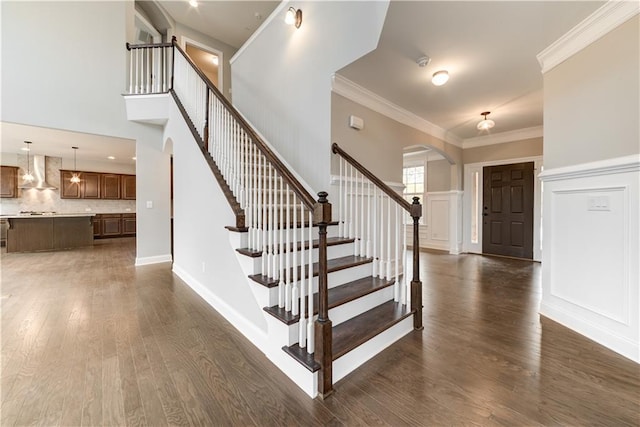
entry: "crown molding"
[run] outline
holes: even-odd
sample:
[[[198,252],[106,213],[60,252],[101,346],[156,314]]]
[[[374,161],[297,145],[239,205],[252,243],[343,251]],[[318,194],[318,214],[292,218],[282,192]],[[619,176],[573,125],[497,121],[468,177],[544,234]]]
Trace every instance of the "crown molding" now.
[[[536,57],[542,69],[543,74],[547,72],[599,39],[640,12],[640,2],[636,1],[616,0],[610,0],[584,20],[537,55]]]
[[[464,139],[463,146],[464,149],[473,148],[491,145],[523,140],[532,138],[543,137],[543,126],[532,127],[526,128],[494,134]]]
[[[335,74],[332,77],[332,91],[342,96],[399,122],[433,136],[455,146],[462,148],[463,140],[444,129],[410,112],[361,86],[342,76]]]

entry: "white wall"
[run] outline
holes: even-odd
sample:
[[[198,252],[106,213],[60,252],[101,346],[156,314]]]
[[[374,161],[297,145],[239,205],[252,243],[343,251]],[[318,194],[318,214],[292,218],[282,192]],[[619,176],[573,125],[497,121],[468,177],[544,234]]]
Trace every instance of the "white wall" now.
[[[124,102],[121,95],[126,87],[127,65],[126,40],[133,40],[134,18],[133,1],[104,2],[3,2],[1,22],[2,47],[2,98],[1,121],[134,139],[138,143],[137,163],[138,221],[137,258],[166,257],[170,252],[169,228],[169,187],[161,183],[168,182],[169,170],[162,152],[161,130],[155,126],[129,122],[126,118]],[[150,199],[156,202],[153,209],[143,209],[142,203]]]
[[[639,135],[640,97],[640,19],[637,15],[544,74],[545,121],[544,140],[544,189],[542,287],[541,313],[640,363],[640,196],[640,139]]]
[[[235,105],[263,135],[267,138],[292,166],[317,192],[329,188],[331,131],[331,77],[334,72],[374,49],[377,45],[388,7],[388,1],[370,2],[295,2],[283,2],[265,22],[254,39],[241,48],[232,60],[233,101]],[[300,29],[284,24],[284,13],[290,5],[303,10],[303,21]]]

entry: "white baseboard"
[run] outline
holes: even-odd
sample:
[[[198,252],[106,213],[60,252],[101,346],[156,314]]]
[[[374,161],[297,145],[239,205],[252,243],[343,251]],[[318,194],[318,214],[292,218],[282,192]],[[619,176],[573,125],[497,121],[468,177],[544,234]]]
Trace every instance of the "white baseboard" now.
[[[171,254],[162,255],[147,257],[136,257],[134,266],[140,266],[154,264],[167,262],[171,262],[172,258]]]
[[[540,314],[565,326],[628,358],[640,364],[640,343],[631,341],[626,338],[613,333],[588,320],[577,317],[573,314],[566,311],[561,308],[542,302],[540,306]]]
[[[243,316],[212,292],[205,286],[179,266],[174,263],[172,271],[208,303],[212,307],[224,317],[253,344],[257,347],[264,353],[267,340],[267,332],[260,329],[250,322]]]

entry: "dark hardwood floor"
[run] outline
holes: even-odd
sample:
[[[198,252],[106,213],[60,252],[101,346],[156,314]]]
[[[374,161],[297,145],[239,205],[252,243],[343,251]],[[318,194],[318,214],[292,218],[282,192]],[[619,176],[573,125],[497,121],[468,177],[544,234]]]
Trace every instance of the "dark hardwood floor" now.
[[[134,239],[102,240],[91,249],[31,254],[1,254],[2,301],[1,426],[14,425],[254,425],[505,425],[509,426],[566,425],[638,426],[640,422],[640,366],[553,322],[538,316],[540,265],[531,262],[469,255],[422,254],[424,293],[424,332],[410,334],[335,385],[336,393],[325,401],[310,399],[227,322],[170,272],[169,264],[133,268],[135,245]]]

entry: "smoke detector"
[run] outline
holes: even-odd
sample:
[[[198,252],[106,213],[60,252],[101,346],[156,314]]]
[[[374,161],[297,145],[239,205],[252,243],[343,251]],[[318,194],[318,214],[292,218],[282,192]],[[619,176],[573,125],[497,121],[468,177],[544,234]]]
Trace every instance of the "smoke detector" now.
[[[429,56],[424,56],[417,59],[416,62],[420,67],[425,67],[430,63],[431,59]]]

